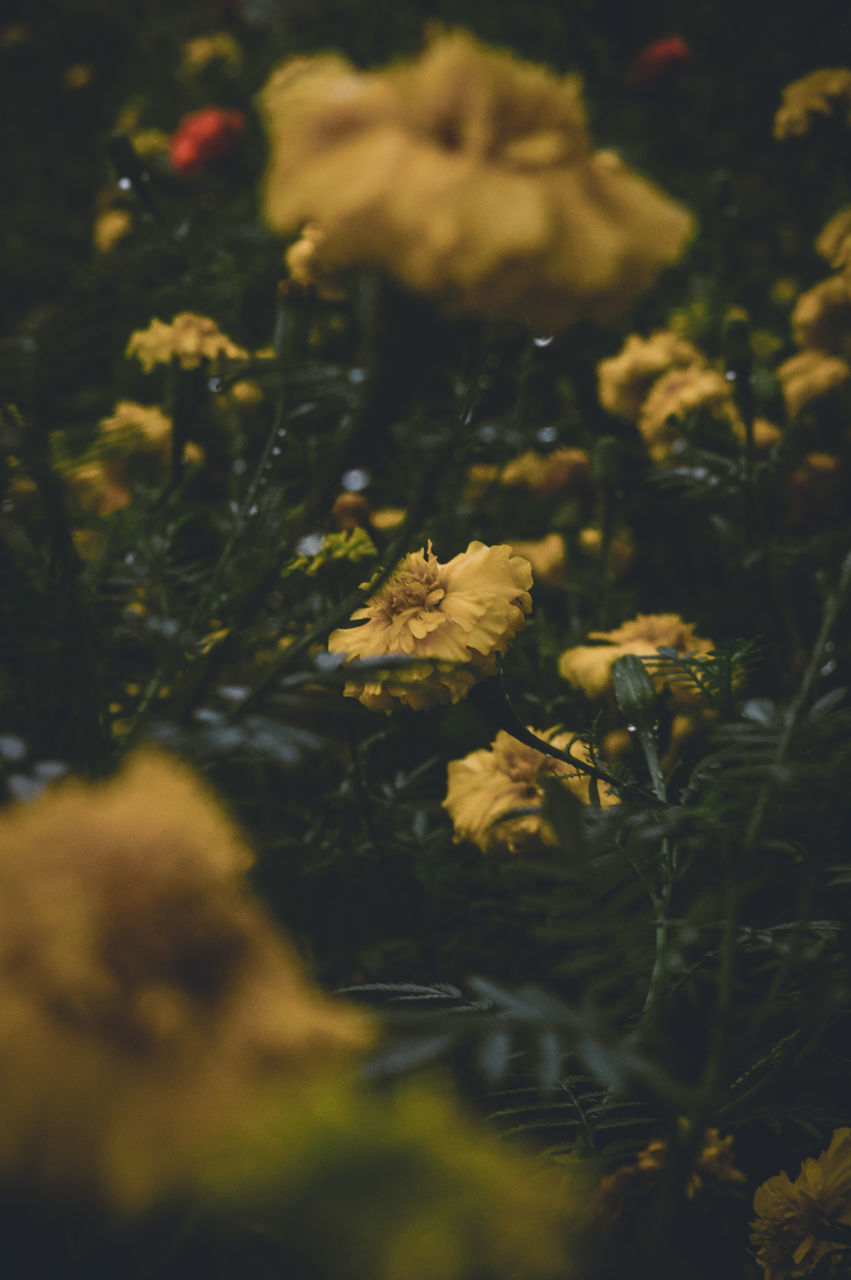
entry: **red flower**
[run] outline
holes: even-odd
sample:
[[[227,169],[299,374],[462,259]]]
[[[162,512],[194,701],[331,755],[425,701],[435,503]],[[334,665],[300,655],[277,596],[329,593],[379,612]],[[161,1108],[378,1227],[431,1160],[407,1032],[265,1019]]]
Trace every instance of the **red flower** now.
[[[652,88],[662,79],[691,59],[692,55],[691,46],[679,36],[668,36],[659,39],[645,46],[634,60],[627,77],[627,82],[634,87],[642,89]]]
[[[232,152],[247,123],[246,116],[238,110],[210,107],[185,115],[170,141],[170,155],[173,168],[183,176],[191,176],[214,165]]]

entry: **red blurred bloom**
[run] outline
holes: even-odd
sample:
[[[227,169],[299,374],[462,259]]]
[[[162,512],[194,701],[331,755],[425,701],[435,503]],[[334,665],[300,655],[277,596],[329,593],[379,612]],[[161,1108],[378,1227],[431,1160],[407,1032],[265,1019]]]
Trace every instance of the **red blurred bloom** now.
[[[217,163],[231,153],[247,124],[246,116],[238,110],[210,107],[185,115],[170,141],[170,157],[173,168],[183,176],[191,176]]]
[[[661,38],[645,46],[633,61],[627,77],[627,82],[634,87],[644,89],[653,87],[662,79],[692,58],[692,47],[681,37],[673,35]]]

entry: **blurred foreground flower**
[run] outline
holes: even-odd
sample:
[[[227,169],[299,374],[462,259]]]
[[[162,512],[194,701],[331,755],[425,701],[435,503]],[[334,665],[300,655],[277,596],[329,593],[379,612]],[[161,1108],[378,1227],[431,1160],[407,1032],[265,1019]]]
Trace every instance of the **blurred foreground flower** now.
[[[126,357],[137,357],[145,372],[149,372],[158,364],[169,364],[175,359],[184,370],[198,368],[204,359],[212,360],[221,357],[232,359],[245,359],[249,354],[224,335],[212,319],[191,312],[181,312],[169,324],[154,318],[146,329],[134,331],[127,344]]]
[[[498,821],[513,810],[542,806],[544,800],[543,781],[546,776],[558,776],[583,803],[590,803],[589,776],[518,741],[504,730],[500,730],[490,748],[476,750],[465,758],[449,762],[447,795],[443,803],[453,821],[455,841],[470,840],[485,853],[504,851],[514,853],[537,844],[555,844],[557,838],[541,813],[531,813]],[[564,731],[531,729],[532,733],[561,750],[568,749],[580,760],[588,762],[588,751],[580,741],[572,741],[576,735]],[[607,786],[599,786],[599,799],[604,807],[617,803],[617,798]]]
[[[608,632],[591,632],[588,638],[604,643],[578,646],[567,650],[559,658],[559,673],[570,683],[583,689],[589,697],[597,697],[611,687],[611,668],[618,658],[630,654],[646,659],[656,659],[658,647],[673,648],[680,654],[706,655],[714,648],[712,642],[697,635],[693,625],[687,623],[677,614],[639,615]],[[675,683],[671,688],[676,701],[693,700],[693,693]],[[665,686],[665,680],[654,672],[652,662],[649,671],[658,690]]]
[[[851,1128],[842,1128],[835,1131],[829,1146],[819,1157],[803,1160],[799,1174],[794,1183],[785,1172],[770,1178],[756,1190],[753,1205],[757,1218],[752,1224],[751,1243],[757,1260],[763,1267],[765,1280],[785,1280],[810,1274],[825,1257],[841,1255],[848,1249],[848,1243],[837,1240],[831,1230],[834,1223],[839,1229],[835,1234],[845,1237],[851,1224]]]
[[[361,73],[342,57],[301,58],[276,70],[261,96],[272,148],[265,189],[266,220],[276,231],[291,232],[306,222],[317,222],[326,234],[321,253],[327,270],[360,265],[386,271],[414,290],[435,295],[451,307],[496,318],[523,319],[548,331],[584,317],[606,318],[621,313],[652,281],[660,269],[678,258],[692,229],[690,214],[608,153],[594,153],[586,129],[578,82],[485,46],[461,31],[435,35],[418,61],[396,64],[383,72]]]
[[[826,68],[814,71],[786,86],[783,91],[781,103],[774,120],[774,138],[780,139],[807,134],[812,123],[812,117],[819,115],[830,115],[844,104],[846,123],[851,124],[851,68]]]
[[[418,709],[460,700],[480,678],[496,674],[498,656],[503,654],[522,625],[531,605],[532,572],[528,561],[513,555],[510,545],[487,546],[477,540],[444,565],[439,562],[429,547],[407,555],[366,605],[352,614],[352,621],[362,625],[335,630],[328,639],[329,650],[346,655],[349,660],[401,655],[427,661],[349,682],[344,691],[371,709],[389,712],[403,704]]]
[[[237,110],[209,107],[184,116],[172,137],[170,144],[170,158],[174,170],[186,178],[213,167],[233,153],[247,125],[247,119],[244,113]]]
[[[244,872],[253,860],[239,833],[203,785],[176,760],[148,750],[134,756],[115,780],[95,785],[69,780],[30,804],[11,807],[0,820],[0,1173],[5,1181],[36,1185],[49,1192],[98,1196],[124,1210],[135,1210],[197,1181],[210,1145],[224,1141],[246,1108],[270,1091],[279,1094],[371,1041],[370,1023],[357,1012],[334,1004],[308,983],[296,958],[248,893]]]

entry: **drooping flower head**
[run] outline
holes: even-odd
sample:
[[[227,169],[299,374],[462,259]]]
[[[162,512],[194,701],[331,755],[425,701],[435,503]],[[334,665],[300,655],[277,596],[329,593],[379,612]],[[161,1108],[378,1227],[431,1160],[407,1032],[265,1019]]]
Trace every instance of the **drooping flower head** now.
[[[328,1000],[308,982],[297,959],[249,894],[244,874],[253,857],[233,824],[204,786],[178,761],[147,750],[134,756],[114,781],[93,785],[70,780],[28,804],[11,807],[0,824],[0,1175],[54,1192],[97,1196],[122,1209],[136,1209],[191,1183],[211,1144],[217,1142],[267,1088],[279,1093],[370,1041],[369,1025],[358,1013]]]
[[[593,698],[611,690],[611,669],[617,659],[630,654],[649,659],[656,659],[659,647],[675,649],[680,654],[693,653],[699,656],[708,654],[714,647],[712,642],[697,635],[693,626],[675,614],[639,615],[611,631],[591,632],[589,638],[603,643],[578,646],[564,651],[559,660],[559,673],[567,680]],[[688,701],[692,695],[679,684],[672,684],[672,693],[676,701]],[[664,678],[655,672],[651,663],[648,669],[658,690],[664,687]]]
[[[407,669],[402,667],[348,683],[344,693],[357,697],[370,709],[389,711],[403,704],[417,709],[460,700],[481,677],[496,674],[498,660],[522,625],[531,605],[532,572],[527,560],[513,555],[510,545],[492,546],[473,540],[465,550],[444,565],[437,560],[430,547],[407,555],[364,607],[352,614],[352,621],[362,624],[334,631],[329,638],[329,649],[352,660],[400,655],[425,660]]]
[[[783,91],[781,103],[774,120],[774,138],[779,139],[804,135],[809,131],[814,117],[819,115],[828,116],[844,107],[846,122],[851,124],[851,68],[824,68],[812,72],[786,86]]]
[[[447,795],[443,802],[453,822],[456,842],[469,839],[485,853],[504,851],[515,853],[535,844],[555,844],[555,835],[541,814],[525,814],[499,822],[500,818],[513,810],[540,806],[544,800],[543,781],[546,776],[558,776],[583,803],[590,803],[590,787],[588,775],[517,740],[501,729],[490,748],[476,750],[464,758],[449,763]],[[587,749],[569,733],[552,729],[532,732],[561,750],[570,749],[572,755],[588,763]],[[600,803],[605,806],[617,803],[617,798],[606,785],[599,786]]]
[[[657,330],[646,338],[633,334],[629,336],[620,352],[600,362],[597,367],[600,404],[610,413],[629,421],[636,421],[642,404],[655,381],[670,370],[690,367],[705,368],[708,363],[705,356],[690,342],[672,330]]]
[[[418,60],[394,65],[382,72],[361,73],[339,56],[299,59],[276,70],[261,96],[272,148],[265,187],[265,215],[272,229],[290,233],[306,222],[318,223],[326,235],[321,251],[327,270],[362,265],[387,272],[413,290],[436,296],[450,307],[495,318],[524,319],[549,331],[583,317],[608,317],[623,311],[682,250],[692,226],[689,214],[609,153],[594,153],[586,128],[578,82],[482,45],[465,32],[436,34]]]
[[[783,1280],[809,1275],[823,1258],[843,1254],[849,1246],[836,1240],[831,1232],[832,1223],[847,1228],[851,1226],[851,1128],[841,1128],[834,1132],[829,1147],[817,1157],[803,1160],[799,1174],[794,1183],[785,1172],[770,1178],[757,1189],[753,1203],[756,1219],[751,1225],[751,1242],[756,1259],[763,1268],[764,1280]]]
[[[244,359],[249,354],[230,340],[218,327],[212,319],[190,312],[177,314],[169,324],[154,318],[146,329],[135,331],[130,337],[126,350],[127,357],[137,357],[145,372],[149,372],[158,364],[168,364],[175,360],[186,370],[198,368],[205,359],[212,360],[222,357],[230,359]]]

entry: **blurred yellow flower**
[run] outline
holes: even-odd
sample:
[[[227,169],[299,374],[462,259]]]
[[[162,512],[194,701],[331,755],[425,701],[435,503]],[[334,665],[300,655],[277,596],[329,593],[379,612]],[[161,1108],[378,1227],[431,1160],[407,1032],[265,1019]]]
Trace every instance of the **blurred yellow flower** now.
[[[141,440],[148,442],[156,451],[167,450],[171,434],[172,420],[156,406],[146,406],[134,401],[122,400],[116,403],[112,413],[99,421],[102,435],[112,440],[123,442]]]
[[[846,122],[851,124],[851,68],[825,68],[816,70],[786,86],[783,91],[780,107],[775,116],[773,130],[775,139],[783,139],[806,134],[812,123],[812,117],[816,115],[830,115],[844,104]]]
[[[564,446],[544,455],[536,450],[529,450],[508,462],[503,469],[500,477],[501,483],[507,486],[522,486],[531,490],[537,497],[544,499],[560,494],[575,498],[587,514],[593,506],[596,492],[587,451],[581,448]]]
[[[552,532],[542,539],[534,541],[516,541],[511,544],[514,554],[522,557],[528,561],[531,566],[535,580],[544,582],[550,585],[559,585],[564,581],[566,565],[566,544],[563,535],[556,532]]]
[[[690,342],[672,330],[657,330],[645,339],[636,334],[630,335],[619,353],[600,362],[597,367],[600,403],[610,414],[630,421],[635,421],[653,383],[669,370],[690,367],[705,368],[708,363],[705,356]]]
[[[296,958],[249,895],[245,872],[253,856],[211,793],[177,760],[148,749],[133,756],[114,780],[93,785],[70,779],[28,804],[15,804],[0,817],[0,1172],[20,1184],[99,1197],[124,1210],[135,1210],[192,1183],[202,1173],[208,1145],[217,1142],[266,1089],[278,1093],[369,1042],[372,1030],[361,1014],[330,1002],[307,981]]]
[[[175,359],[184,370],[198,368],[205,359],[213,360],[222,357],[229,359],[244,359],[249,355],[221,332],[213,320],[193,313],[183,312],[174,317],[172,322],[168,324],[154,318],[146,330],[137,330],[131,335],[126,348],[127,357],[135,356],[148,373],[158,364],[169,364]]]
[[[305,290],[314,290],[322,297],[329,301],[339,300],[345,296],[343,291],[335,282],[333,272],[329,272],[323,264],[322,247],[326,240],[326,235],[318,224],[310,222],[303,227],[299,238],[286,250],[285,259],[289,274],[289,282]]]
[[[554,775],[564,779],[570,790],[584,803],[589,804],[589,776],[518,741],[507,732],[500,730],[490,748],[479,749],[464,758],[449,762],[447,795],[443,803],[453,822],[455,841],[470,840],[486,853],[501,852],[515,853],[540,844],[554,844],[557,838],[540,813],[523,815],[500,822],[501,817],[516,809],[540,806],[544,801],[543,778]],[[575,735],[551,729],[546,731],[530,730],[537,736],[564,751]],[[603,807],[617,803],[617,798],[606,785],[599,784],[599,798]],[[589,754],[581,742],[575,741],[570,749],[572,755],[587,763]]]
[[[656,462],[665,460],[684,438],[682,429],[685,419],[699,411],[707,413],[720,425],[728,427],[734,436],[740,440],[744,440],[744,427],[734,401],[729,384],[720,372],[712,368],[693,365],[683,368],[674,368],[657,379],[640,409],[637,426],[647,445],[651,458]]]
[[[497,673],[497,661],[519,630],[531,606],[532,571],[528,561],[513,555],[509,545],[488,546],[473,540],[465,550],[443,565],[433,554],[430,541],[427,548],[407,555],[363,608],[352,614],[352,621],[363,625],[336,630],[329,636],[329,651],[346,655],[349,661],[398,655],[431,661],[355,679],[344,687],[346,695],[358,697],[368,708],[390,712],[401,704],[420,709],[461,699],[480,678]]]
[[[614,531],[609,548],[609,567],[616,573],[621,573],[628,567],[633,558],[635,549],[631,534],[627,528]],[[596,526],[585,526],[579,533],[579,549],[590,559],[599,561],[602,552],[603,542],[602,530]]]
[[[132,501],[132,495],[124,479],[116,475],[110,463],[104,459],[91,459],[69,468],[66,474],[66,479],[82,511],[106,517],[129,506]]]
[[[815,245],[817,251],[836,270],[848,270],[851,265],[851,208],[845,208],[831,218],[822,230],[816,240]]]
[[[821,281],[800,296],[792,313],[793,337],[800,348],[815,348],[825,351],[851,355],[851,279],[843,274],[836,274]]]
[[[845,384],[851,376],[851,366],[842,358],[821,350],[807,349],[783,362],[776,371],[781,384],[788,416],[793,419],[803,408],[808,401]]]
[[[561,654],[558,666],[561,676],[593,698],[611,689],[611,668],[617,659],[628,654],[655,659],[659,647],[672,648],[681,654],[692,653],[702,657],[714,649],[713,643],[697,635],[693,625],[687,623],[677,614],[639,615],[611,631],[589,632],[589,638],[604,643],[574,647]],[[670,687],[676,703],[692,701],[695,695],[690,690],[674,682]],[[652,662],[647,668],[657,689],[665,687],[665,678],[655,673]]]
[[[132,215],[127,210],[115,208],[105,210],[96,217],[93,229],[93,242],[97,251],[101,253],[107,253],[123,238],[127,236],[132,229],[133,223]]]
[[[851,1128],[840,1128],[835,1131],[829,1146],[819,1157],[803,1160],[799,1174],[794,1183],[785,1172],[770,1178],[757,1189],[753,1203],[756,1219],[751,1225],[751,1242],[756,1259],[763,1268],[764,1280],[785,1280],[810,1274],[824,1257],[842,1254],[848,1246],[831,1238],[831,1223],[851,1228]]]
[[[261,94],[269,134],[272,155],[265,185],[265,214],[272,229],[288,233],[305,222],[318,222],[326,235],[321,254],[329,270],[360,265],[388,271],[411,289],[437,296],[452,307],[493,317],[523,319],[548,331],[583,317],[608,317],[623,311],[682,250],[693,226],[689,213],[608,153],[594,153],[587,132],[578,82],[483,45],[462,31],[434,34],[419,60],[395,64],[381,72],[361,73],[342,57],[302,58],[278,68]]]
[[[153,128],[142,128],[130,131],[130,140],[136,152],[143,157],[149,157],[168,154],[170,143],[169,137],[164,131]]]
[[[221,31],[196,37],[186,42],[183,51],[183,70],[193,75],[202,72],[215,62],[223,63],[233,68],[239,68],[242,62],[242,51],[237,41],[227,32]]]

